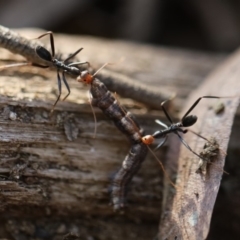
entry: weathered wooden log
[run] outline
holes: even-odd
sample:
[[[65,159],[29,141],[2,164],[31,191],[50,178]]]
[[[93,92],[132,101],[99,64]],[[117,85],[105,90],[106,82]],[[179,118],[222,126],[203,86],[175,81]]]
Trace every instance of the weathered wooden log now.
[[[223,104],[224,108],[221,113],[216,113],[212,105],[211,100],[207,99],[202,99],[198,106],[194,109],[193,113],[199,117],[197,124],[192,129],[208,139],[215,138],[220,147],[216,158],[209,159],[215,161],[206,169],[206,173],[197,171],[198,167],[199,158],[192,154],[188,149],[183,146],[181,148],[181,153],[178,160],[178,164],[176,190],[174,197],[170,193],[168,200],[164,208],[168,208],[168,213],[164,215],[160,227],[159,239],[194,239],[198,240],[202,239],[206,239],[209,231],[212,214],[222,177],[225,160],[233,122],[239,102],[239,92],[240,86],[239,77],[240,71],[238,67],[240,60],[240,52],[239,50],[230,57],[213,72],[196,91],[193,91],[188,100],[188,103],[182,111],[182,116],[200,96],[208,95],[213,96],[231,96],[220,100]],[[202,152],[206,141],[190,133],[185,135],[185,141],[191,145],[193,150],[198,153]],[[171,154],[168,165],[174,158]]]
[[[61,218],[52,236],[61,235],[71,231],[69,222],[77,229],[76,233],[86,239],[88,236],[101,239],[107,238],[112,239],[150,239],[157,231],[157,224],[160,213],[162,190],[161,170],[155,159],[149,154],[140,171],[134,179],[129,192],[129,208],[123,216],[116,215],[109,204],[109,188],[112,176],[119,168],[130,146],[126,139],[100,111],[96,110],[98,122],[98,131],[95,139],[93,139],[94,123],[86,92],[88,88],[72,80],[68,81],[71,87],[71,94],[66,102],[60,102],[50,117],[50,111],[57,94],[56,73],[48,70],[30,67],[3,70],[0,75],[1,105],[0,151],[1,155],[0,178],[0,208],[3,224],[13,236],[18,236],[13,230],[23,229],[23,225],[17,224],[16,219],[25,220],[29,226],[34,226],[26,233],[36,237],[39,226],[36,221],[37,217],[41,218],[41,224],[48,224],[56,218]],[[178,94],[174,101],[175,111],[179,110],[190,91],[198,86],[205,77],[224,57],[216,55],[154,47],[117,41],[104,40],[87,37],[77,37],[62,35],[56,35],[56,47],[61,46],[61,52],[70,53],[83,45],[84,51],[81,55],[81,60],[89,61],[95,68],[105,62],[115,61],[125,56],[125,62],[111,66],[114,71],[136,79],[156,88],[163,87]],[[152,123],[157,118],[164,120],[161,112],[153,112],[129,99],[119,99],[119,101],[133,112],[146,132],[151,134],[160,127]],[[1,58],[8,59],[20,59],[5,50],[1,50]],[[21,32],[29,38],[39,36],[41,32],[27,30]],[[156,154],[161,160],[165,160],[164,148]],[[96,225],[100,225],[94,233],[90,229]],[[83,233],[79,228],[79,223],[84,227]],[[59,230],[61,225],[65,225],[65,230]],[[119,231],[120,224],[126,231]],[[45,220],[45,215],[51,220]]]

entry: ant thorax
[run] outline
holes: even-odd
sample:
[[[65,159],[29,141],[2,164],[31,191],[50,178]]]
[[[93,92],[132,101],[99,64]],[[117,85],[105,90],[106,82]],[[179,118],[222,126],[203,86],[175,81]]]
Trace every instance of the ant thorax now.
[[[53,59],[52,62],[53,64],[58,65],[60,64],[60,61],[56,59]]]
[[[154,138],[160,138],[165,137],[168,132],[166,132],[166,130],[169,131],[169,129],[163,129],[165,130],[160,130],[155,132],[152,136]]]

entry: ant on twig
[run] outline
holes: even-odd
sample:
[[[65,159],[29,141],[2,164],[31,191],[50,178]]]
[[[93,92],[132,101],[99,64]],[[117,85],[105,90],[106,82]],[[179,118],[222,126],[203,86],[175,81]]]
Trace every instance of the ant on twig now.
[[[68,97],[70,93],[70,89],[65,76],[65,73],[71,74],[75,76],[78,76],[81,72],[79,68],[75,67],[75,66],[79,65],[88,64],[88,68],[90,66],[89,62],[75,62],[68,64],[67,62],[71,59],[75,57],[83,48],[78,49],[77,51],[72,54],[66,59],[63,61],[61,61],[55,58],[55,50],[53,34],[50,30],[44,34],[40,35],[37,39],[39,39],[47,35],[50,35],[51,53],[45,48],[41,46],[37,46],[35,50],[38,56],[44,60],[52,63],[57,69],[58,88],[59,92],[57,99],[54,104],[52,110],[53,110],[59,100],[61,96],[62,89],[61,84],[62,81],[66,87],[68,91],[67,95],[63,98],[63,101]],[[44,68],[48,68],[50,66],[44,66],[37,64],[32,63],[34,64],[31,65]],[[62,71],[62,79],[61,78],[59,72]]]
[[[65,74],[70,74],[76,76],[80,75],[81,71],[80,70],[77,66],[79,65],[88,64],[88,68],[90,66],[89,62],[78,62],[68,63],[68,61],[76,56],[83,48],[80,48],[75,52],[68,57],[63,61],[59,60],[60,59],[55,58],[55,50],[53,33],[50,31],[43,34],[35,39],[39,39],[47,35],[51,36],[50,37],[51,53],[45,48],[41,46],[37,46],[35,49],[36,54],[42,59],[46,61],[51,63],[57,70],[58,90],[58,95],[56,100],[53,106],[52,111],[53,111],[61,96],[62,90],[62,80],[64,84],[68,91],[67,95],[63,98],[63,101],[69,96],[70,92],[70,88],[68,84],[66,79]],[[26,62],[22,63],[18,63],[7,65],[0,67],[0,69],[4,69],[9,67],[24,66],[29,65],[38,67],[43,68],[47,68],[50,66],[44,66],[39,64],[33,63]],[[62,79],[60,76],[60,70],[62,73]]]

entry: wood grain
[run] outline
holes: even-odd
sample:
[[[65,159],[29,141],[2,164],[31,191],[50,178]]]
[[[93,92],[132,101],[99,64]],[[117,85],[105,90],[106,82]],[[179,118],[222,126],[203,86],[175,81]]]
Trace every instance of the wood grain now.
[[[199,159],[183,146],[181,146],[177,174],[177,184],[176,193],[173,199],[167,202],[169,213],[164,216],[159,229],[160,229],[159,239],[194,239],[198,240],[202,239],[206,239],[209,231],[211,217],[213,209],[222,177],[226,154],[220,151],[212,166],[211,165],[206,175],[196,173],[198,163]],[[239,102],[239,91],[240,87],[239,76],[240,51],[239,50],[230,57],[213,72],[195,92],[194,90],[188,99],[188,103],[181,112],[182,116],[198,97],[205,95],[220,96],[238,96],[235,98],[227,98],[221,99],[225,106],[223,113],[217,115],[211,106],[217,100],[203,99],[192,113],[198,116],[198,121],[193,129],[205,137],[208,138],[214,137],[218,142],[222,151],[227,151],[228,144],[234,119]],[[204,140],[190,133],[184,136],[187,141],[195,152],[200,153],[204,146]]]

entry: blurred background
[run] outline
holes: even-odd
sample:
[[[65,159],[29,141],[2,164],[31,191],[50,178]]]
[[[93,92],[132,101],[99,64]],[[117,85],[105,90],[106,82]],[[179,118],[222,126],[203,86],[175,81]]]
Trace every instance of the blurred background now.
[[[232,51],[239,45],[240,39],[240,1],[236,0],[210,0],[206,1],[196,0],[193,1],[181,0],[133,0],[129,1],[125,0],[70,0],[66,1],[50,0],[44,2],[27,0],[23,1],[11,0],[6,1],[0,0],[0,24],[10,28],[33,27],[37,27],[56,32],[99,36],[109,38],[116,38],[156,44],[212,51]]]

